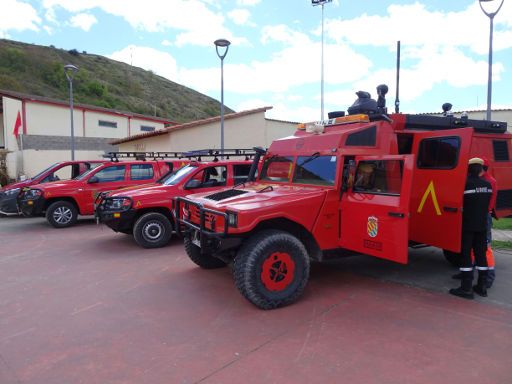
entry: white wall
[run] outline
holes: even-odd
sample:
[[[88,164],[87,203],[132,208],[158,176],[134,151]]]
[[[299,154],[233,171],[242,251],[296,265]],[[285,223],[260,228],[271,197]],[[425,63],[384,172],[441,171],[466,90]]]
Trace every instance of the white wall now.
[[[128,134],[128,118],[127,116],[86,110],[85,115],[85,137],[118,138],[126,137]],[[104,126],[99,126],[99,120],[117,123],[117,128],[106,127]]]
[[[5,137],[5,148],[12,152],[7,154],[6,158],[6,162],[9,178],[16,178],[21,167],[21,156],[18,150],[18,144],[13,133],[18,113],[19,112],[22,119],[22,126],[19,130],[19,134],[23,133],[23,120],[22,105],[21,101],[11,98],[3,97],[3,118]]]
[[[24,170],[24,174],[28,177],[32,177],[44,169],[55,163],[62,161],[70,161],[70,154],[69,150],[46,150],[42,151],[36,150],[23,150]],[[75,151],[75,160],[102,160],[103,151]]]
[[[255,146],[261,146],[267,148],[273,140],[294,134],[297,124],[265,119],[264,112],[224,120],[224,145],[225,149],[240,148],[251,148]],[[185,151],[210,148],[215,149],[220,149],[220,121],[181,129],[165,134],[119,144],[119,151]]]
[[[55,105],[30,102],[26,102],[26,104],[27,135],[69,136],[71,131],[70,118],[70,111],[69,107],[59,106]],[[83,128],[82,111],[74,107],[73,117],[74,127],[74,133],[75,137],[79,137],[83,136]]]
[[[155,130],[160,130],[164,128],[164,123],[154,121],[150,121],[133,118],[131,119],[130,128],[130,136],[142,133],[145,133],[149,131],[143,131],[141,130],[141,126],[155,127]]]

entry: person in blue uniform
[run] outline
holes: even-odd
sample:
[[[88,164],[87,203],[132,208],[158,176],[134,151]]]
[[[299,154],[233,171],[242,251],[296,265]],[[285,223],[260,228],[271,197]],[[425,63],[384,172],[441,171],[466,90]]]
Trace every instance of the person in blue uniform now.
[[[488,270],[486,257],[487,239],[487,217],[492,191],[491,184],[482,178],[484,161],[480,158],[470,158],[468,165],[468,174],[465,187],[463,201],[462,224],[461,265],[460,269],[461,273],[461,287],[450,289],[449,293],[453,295],[468,299],[474,299],[474,292],[483,297],[487,297],[487,289],[486,282]],[[471,251],[473,251],[475,256],[475,267],[478,272],[478,280],[476,285],[472,287],[473,281],[473,264],[471,258]]]

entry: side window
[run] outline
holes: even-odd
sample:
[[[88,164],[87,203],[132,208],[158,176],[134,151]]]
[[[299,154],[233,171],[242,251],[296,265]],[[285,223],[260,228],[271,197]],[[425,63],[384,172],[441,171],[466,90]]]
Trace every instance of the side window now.
[[[131,165],[130,166],[130,179],[133,180],[149,180],[153,178],[154,174],[153,168],[152,164],[133,164]]]
[[[246,181],[250,171],[251,165],[249,164],[236,164],[238,165],[233,165],[233,169],[234,173],[233,178],[234,176],[234,183],[235,185],[243,182]]]
[[[104,168],[96,173],[94,176],[97,178],[99,183],[108,182],[124,181],[125,167],[124,165],[119,165],[117,166],[112,166]]]
[[[353,191],[361,193],[396,195],[396,196],[400,195],[403,167],[403,161],[399,160],[377,160],[373,161],[360,161],[357,167],[353,189]]]
[[[225,186],[226,184],[227,170],[225,166],[218,166],[216,167],[212,167],[206,168],[196,174],[192,179],[195,180],[202,182],[197,188],[206,188],[220,186]]]
[[[70,164],[58,169],[44,178],[41,182],[42,183],[57,181],[70,180],[74,177],[73,174],[73,165]]]
[[[458,162],[460,143],[460,137],[441,137],[439,138],[433,138],[423,139],[420,143],[417,164],[418,168],[435,169],[451,169],[455,168]]]
[[[510,157],[508,152],[507,141],[503,140],[493,140],[493,148],[494,160],[499,161],[509,161]]]

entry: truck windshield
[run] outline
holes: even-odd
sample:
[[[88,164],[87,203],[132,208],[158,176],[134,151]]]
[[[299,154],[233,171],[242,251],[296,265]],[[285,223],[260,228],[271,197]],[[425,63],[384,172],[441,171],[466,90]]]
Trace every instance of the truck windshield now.
[[[318,185],[333,186],[335,180],[337,159],[336,156],[320,156],[317,154],[310,156],[298,156],[293,177],[293,183]]]
[[[189,174],[194,171],[197,167],[198,166],[187,165],[172,173],[164,180],[162,180],[162,184],[165,185],[176,185],[182,180]]]
[[[293,157],[272,156],[266,159],[262,167],[261,175],[260,180],[271,181],[276,181],[285,182],[289,181],[293,164]]]

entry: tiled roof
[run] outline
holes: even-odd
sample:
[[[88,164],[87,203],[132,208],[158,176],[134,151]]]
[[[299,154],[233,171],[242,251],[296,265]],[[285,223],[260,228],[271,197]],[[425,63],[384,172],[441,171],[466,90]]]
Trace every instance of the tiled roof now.
[[[212,117],[172,126],[167,128],[150,132],[141,133],[124,138],[111,141],[110,144],[117,145],[123,143],[150,137],[163,135],[179,130],[213,123],[221,120],[220,116]],[[257,113],[265,112],[274,107],[268,106],[229,114],[224,115],[224,120],[227,120],[244,116]]]

